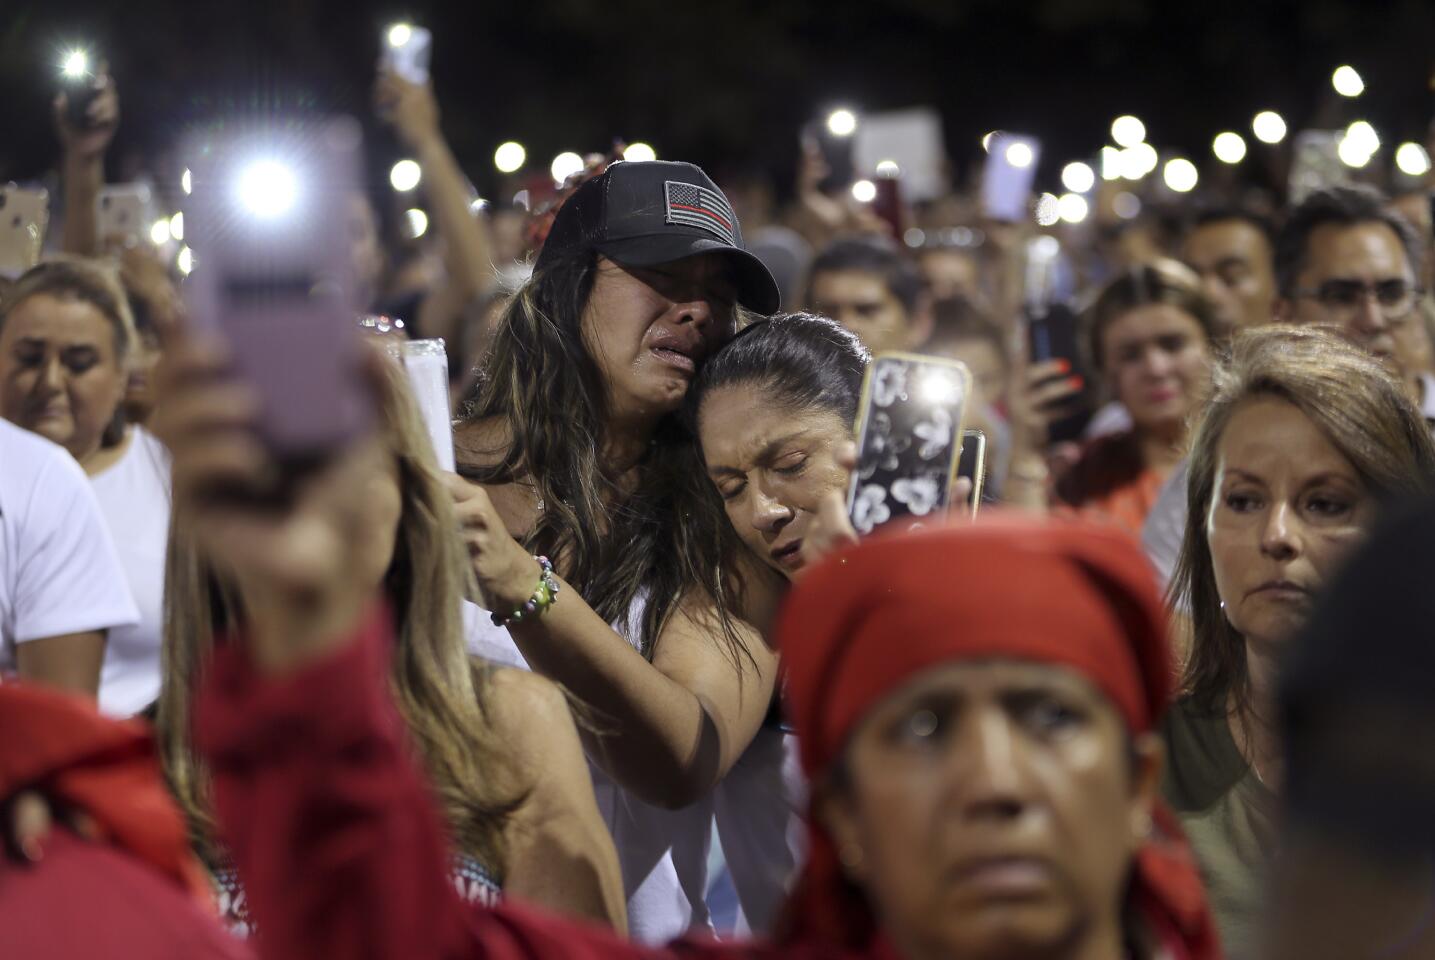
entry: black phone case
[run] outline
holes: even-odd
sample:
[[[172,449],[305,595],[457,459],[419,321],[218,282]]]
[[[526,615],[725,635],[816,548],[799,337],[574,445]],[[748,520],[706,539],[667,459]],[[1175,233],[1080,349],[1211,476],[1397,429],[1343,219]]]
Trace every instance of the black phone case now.
[[[884,354],[874,358],[865,383],[859,438],[858,462],[848,497],[849,518],[859,536],[892,524],[908,529],[941,519],[947,512],[961,447],[961,429],[971,377],[963,364],[914,355]],[[918,380],[922,374],[938,369],[958,379],[959,386],[949,404],[920,403]]]

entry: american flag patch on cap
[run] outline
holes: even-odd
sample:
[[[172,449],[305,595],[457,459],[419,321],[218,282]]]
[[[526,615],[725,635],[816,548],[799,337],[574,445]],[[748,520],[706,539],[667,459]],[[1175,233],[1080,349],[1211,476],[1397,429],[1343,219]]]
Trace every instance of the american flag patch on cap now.
[[[720,193],[695,184],[673,181],[665,181],[666,207],[666,222],[698,227],[714,234],[730,245],[737,246],[736,219],[730,206]]]

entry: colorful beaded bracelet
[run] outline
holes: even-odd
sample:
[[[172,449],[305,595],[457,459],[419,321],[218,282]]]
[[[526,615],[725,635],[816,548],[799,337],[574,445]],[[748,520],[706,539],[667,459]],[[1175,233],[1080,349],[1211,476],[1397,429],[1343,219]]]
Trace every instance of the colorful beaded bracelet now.
[[[553,574],[553,565],[546,556],[534,556],[541,568],[540,580],[532,595],[525,603],[506,618],[497,613],[491,613],[491,621],[495,626],[505,627],[542,614],[557,601],[560,586]]]

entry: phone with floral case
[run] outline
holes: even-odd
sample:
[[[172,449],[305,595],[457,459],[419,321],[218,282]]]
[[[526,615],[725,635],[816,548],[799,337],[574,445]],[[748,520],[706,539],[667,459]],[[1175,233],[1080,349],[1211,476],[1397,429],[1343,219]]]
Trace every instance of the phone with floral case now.
[[[907,530],[943,520],[947,513],[962,447],[963,425],[972,379],[965,364],[940,358],[900,353],[882,353],[875,356],[866,374],[857,429],[858,457],[848,496],[848,516],[860,536],[892,523]]]

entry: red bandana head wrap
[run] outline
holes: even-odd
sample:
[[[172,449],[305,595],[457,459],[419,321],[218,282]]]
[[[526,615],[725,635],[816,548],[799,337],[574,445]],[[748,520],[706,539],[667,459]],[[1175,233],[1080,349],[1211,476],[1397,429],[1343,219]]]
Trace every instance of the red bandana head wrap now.
[[[165,787],[149,730],[137,721],[118,721],[101,716],[90,701],[34,685],[7,682],[0,686],[0,729],[6,732],[0,755],[0,800],[30,787],[91,816],[107,841],[144,861],[190,893],[212,914],[211,892],[201,866],[192,854],[184,821]]]
[[[1127,537],[1104,528],[1005,517],[976,524],[872,539],[820,564],[793,588],[778,623],[777,638],[786,670],[788,703],[798,731],[805,771],[815,781],[831,768],[864,715],[897,688],[925,670],[955,660],[996,657],[1062,665],[1078,671],[1103,692],[1120,713],[1133,736],[1153,730],[1172,694],[1172,672],[1164,610],[1146,559]],[[1156,934],[1181,957],[1212,958],[1220,956],[1198,873],[1170,814],[1157,810],[1157,835],[1139,855],[1133,878],[1133,901]],[[829,938],[850,947],[862,946],[876,931],[870,910],[843,877],[831,839],[812,817],[810,859],[790,906],[788,936]]]

